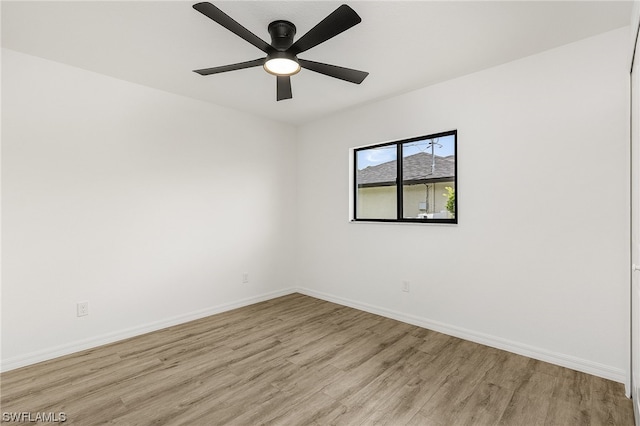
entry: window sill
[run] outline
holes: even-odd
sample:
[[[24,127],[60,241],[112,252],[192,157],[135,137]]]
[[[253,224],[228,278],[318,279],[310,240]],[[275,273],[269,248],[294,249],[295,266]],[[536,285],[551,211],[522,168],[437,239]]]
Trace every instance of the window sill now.
[[[357,224],[365,224],[388,225],[418,225],[422,226],[426,225],[445,226],[457,226],[459,223],[452,222],[430,221],[408,220],[404,221],[390,220],[370,220],[362,219],[358,220],[350,219],[348,223]]]

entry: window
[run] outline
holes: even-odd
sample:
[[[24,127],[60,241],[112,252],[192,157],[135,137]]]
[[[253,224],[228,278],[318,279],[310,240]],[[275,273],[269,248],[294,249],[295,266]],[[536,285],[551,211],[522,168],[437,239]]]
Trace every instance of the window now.
[[[429,223],[457,223],[458,214],[457,203],[456,154],[457,130],[354,149],[354,221],[424,222]]]

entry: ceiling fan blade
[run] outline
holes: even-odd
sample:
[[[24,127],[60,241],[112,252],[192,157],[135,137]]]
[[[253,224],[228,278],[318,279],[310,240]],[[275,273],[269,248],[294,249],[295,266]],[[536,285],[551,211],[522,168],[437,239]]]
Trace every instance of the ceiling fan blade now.
[[[288,99],[291,99],[292,97],[291,81],[290,76],[277,76],[277,101]]]
[[[359,84],[370,74],[367,72],[361,71],[318,62],[300,59],[298,57],[298,61],[301,67],[329,76],[357,84]]]
[[[262,58],[253,60],[239,63],[216,67],[196,70],[193,71],[204,76],[214,74],[247,68],[263,65],[266,58]]]
[[[266,53],[270,53],[274,50],[270,45],[240,24],[221,10],[212,4],[207,2],[202,2],[193,5],[193,8],[211,19],[227,29],[237,35]]]
[[[296,55],[330,39],[348,29],[361,22],[361,19],[355,11],[347,5],[342,5],[329,15],[294,43],[288,50]]]

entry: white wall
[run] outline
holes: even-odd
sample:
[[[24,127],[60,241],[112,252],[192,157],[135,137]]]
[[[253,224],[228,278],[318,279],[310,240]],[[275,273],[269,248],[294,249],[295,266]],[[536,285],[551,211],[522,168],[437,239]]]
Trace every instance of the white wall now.
[[[628,29],[622,29],[518,61],[339,114],[296,129],[248,115],[7,50],[2,52],[2,247],[2,369],[7,369],[279,294],[296,285],[309,293],[624,382],[628,367],[629,164],[628,123]],[[453,129],[458,129],[458,226],[349,224],[349,148]],[[75,317],[75,302],[89,300],[90,316]],[[400,291],[403,280],[411,281],[411,293]],[[240,283],[244,271],[250,272],[250,284]]]
[[[620,381],[627,381],[629,326],[629,238],[628,27],[481,72],[332,116],[302,127],[299,131],[298,164],[298,285],[315,295],[349,304]],[[445,131],[458,129],[458,189],[459,222],[458,226],[348,223],[349,148]],[[410,281],[411,293],[401,292],[402,280]]]
[[[2,49],[2,194],[3,198],[2,343],[3,370],[157,328],[277,294],[290,285],[295,203],[295,128],[16,52]],[[90,301],[90,316],[76,318],[76,301]],[[249,272],[249,283],[242,284],[242,273]]]

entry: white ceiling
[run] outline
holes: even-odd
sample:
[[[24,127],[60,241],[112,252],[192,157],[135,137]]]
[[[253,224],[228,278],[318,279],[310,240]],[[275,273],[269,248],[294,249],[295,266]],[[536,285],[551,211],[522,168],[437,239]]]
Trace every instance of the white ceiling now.
[[[510,1],[350,1],[349,5],[362,17],[361,23],[332,39],[301,54],[301,58],[367,71],[371,74],[360,86],[304,70],[292,77],[293,99],[275,102],[275,78],[259,67],[202,77],[191,70],[245,61],[265,56],[261,51],[193,9],[194,1],[72,1],[66,2],[2,1],[2,46],[121,79],[244,111],[288,123],[299,124],[351,107],[374,101],[470,73],[627,25],[631,14],[631,2],[595,1]],[[276,19],[288,19],[297,26],[297,39],[342,3],[331,1],[212,1],[223,11],[269,43],[267,24]]]

